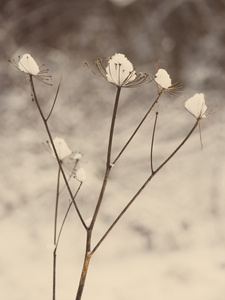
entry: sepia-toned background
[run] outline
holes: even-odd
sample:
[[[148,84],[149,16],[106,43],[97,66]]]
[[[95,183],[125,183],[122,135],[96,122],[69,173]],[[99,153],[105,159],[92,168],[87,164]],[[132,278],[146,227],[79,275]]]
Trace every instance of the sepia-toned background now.
[[[225,0],[172,1],[136,0],[75,0],[55,1],[2,0],[0,4],[0,43],[1,47],[0,90],[1,171],[0,190],[1,199],[0,206],[0,298],[6,300],[51,300],[52,280],[52,253],[54,206],[57,171],[57,164],[41,144],[48,138],[32,99],[27,77],[8,62],[8,58],[17,60],[19,55],[30,53],[40,65],[45,64],[52,76],[53,87],[35,81],[39,100],[46,114],[50,109],[61,74],[63,78],[56,106],[49,123],[53,136],[59,136],[65,139],[72,150],[80,151],[83,155],[80,166],[86,169],[88,177],[78,197],[78,204],[86,220],[91,217],[101,185],[104,170],[110,120],[116,91],[115,87],[100,79],[83,65],[86,60],[93,69],[95,60],[100,57],[105,65],[108,58],[118,52],[125,54],[138,71],[154,75],[158,66],[166,69],[174,82],[183,83],[182,91],[173,96],[164,95],[157,107],[159,113],[154,150],[154,165],[159,165],[183,139],[195,122],[194,118],[184,109],[184,102],[195,93],[204,93],[209,112],[215,107],[215,113],[201,123],[202,151],[198,129],[182,149],[154,179],[140,196],[96,253],[91,263],[83,299],[100,300],[148,299],[153,300],[220,300],[224,298],[225,258],[225,187],[224,135],[225,4]],[[113,171],[96,227],[93,243],[97,241],[148,176],[150,170],[149,155],[153,118],[151,114]],[[71,211],[64,230],[58,253],[57,299],[74,299],[82,264],[85,240],[85,234],[75,213]],[[127,140],[157,95],[155,84],[151,83],[136,89],[122,89],[115,131],[113,153],[114,157]],[[69,199],[65,191],[60,202],[60,217],[63,218]]]

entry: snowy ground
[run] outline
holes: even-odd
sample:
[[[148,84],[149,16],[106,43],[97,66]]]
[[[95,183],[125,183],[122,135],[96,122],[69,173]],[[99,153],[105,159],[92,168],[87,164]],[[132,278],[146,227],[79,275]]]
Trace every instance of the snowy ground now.
[[[225,210],[224,191],[225,165],[223,156],[224,150],[224,115],[218,107],[218,112],[205,121],[202,130],[204,149],[200,149],[198,130],[177,155],[154,179],[130,209],[93,258],[91,263],[83,299],[100,300],[137,300],[141,299],[158,300],[223,300],[225,293]],[[2,239],[0,257],[0,300],[44,300],[51,299],[52,254],[48,246],[52,242],[55,187],[57,169],[55,162],[43,148],[41,144],[47,137],[33,104],[29,99],[30,91],[23,76],[15,72],[15,77],[24,83],[24,89],[16,88],[3,96],[1,170],[1,223],[0,230]],[[50,125],[54,134],[65,138],[72,149],[81,151],[84,155],[81,166],[87,170],[88,178],[78,200],[81,210],[87,220],[90,216],[100,187],[104,164],[110,113],[115,90],[103,82],[100,90],[93,90],[98,94],[91,98],[93,93],[91,89],[98,79],[94,78],[89,83],[89,94],[82,98],[82,91],[79,93],[79,81],[76,79],[77,97],[76,104],[69,104],[64,95],[74,101],[68,82],[66,78]],[[120,210],[138,189],[146,178],[149,168],[149,141],[153,121],[149,118],[118,165],[112,173],[111,180],[96,228],[94,241],[98,240]],[[75,214],[71,212],[63,233],[58,254],[58,299],[69,300],[74,298],[82,264],[85,238],[84,233]],[[166,95],[160,108],[159,121],[156,134],[155,157],[155,165],[159,164],[179,143],[194,123],[193,118],[183,108],[184,97],[176,101]],[[128,90],[123,92],[117,122],[114,152],[118,151],[129,136],[148,106],[148,102],[141,102],[141,91]],[[64,196],[60,206],[61,218],[68,204],[68,195]],[[132,92],[136,96],[131,98]]]

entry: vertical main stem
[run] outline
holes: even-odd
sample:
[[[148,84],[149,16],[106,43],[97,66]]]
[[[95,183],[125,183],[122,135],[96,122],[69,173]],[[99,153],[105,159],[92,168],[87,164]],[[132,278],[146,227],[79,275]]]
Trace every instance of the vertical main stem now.
[[[53,242],[55,247],[53,253],[53,300],[57,299],[56,298],[56,255],[57,247],[56,249],[57,235],[57,226],[58,212],[59,194],[60,176],[60,167],[58,170],[57,180],[56,197],[55,209],[54,226],[54,235]]]
[[[107,158],[105,175],[103,181],[102,186],[98,200],[94,213],[89,229],[93,229],[99,210],[101,205],[104,194],[108,180],[109,174],[112,166],[111,165],[111,158],[112,144],[114,131],[115,123],[117,112],[119,100],[121,89],[121,87],[117,87],[117,91],[115,100],[112,118],[110,130],[108,146],[107,154]]]
[[[112,167],[111,164],[111,160],[112,144],[114,132],[116,118],[119,100],[121,89],[121,87],[117,87],[117,91],[114,106],[111,122],[108,145],[107,154],[106,168],[104,177],[101,190],[99,196],[94,213],[92,219],[90,226],[87,229],[86,249],[84,261],[82,270],[79,284],[77,294],[75,299],[80,300],[82,296],[86,279],[87,274],[90,261],[91,257],[93,253],[90,252],[91,248],[91,242],[92,234],[95,222],[101,205],[107,184],[109,176],[110,171]]]
[[[82,271],[80,280],[78,289],[77,294],[75,300],[81,300],[81,299],[83,292],[85,284],[87,274],[90,261],[92,255],[90,253],[86,253],[85,255]]]
[[[112,143],[114,131],[115,123],[117,112],[119,100],[120,93],[121,91],[121,87],[117,87],[117,92],[114,107],[112,118],[110,131],[108,147],[107,156],[107,165],[106,163],[107,168],[109,168],[111,160],[111,157]]]
[[[57,251],[56,246],[53,252],[53,300],[57,299],[56,298],[56,249]]]
[[[87,231],[86,248],[85,256],[82,270],[80,280],[78,289],[77,293],[76,298],[75,300],[80,300],[82,296],[83,291],[86,279],[87,274],[90,261],[92,255],[90,252],[91,244],[91,240],[92,230],[94,229],[88,229]]]

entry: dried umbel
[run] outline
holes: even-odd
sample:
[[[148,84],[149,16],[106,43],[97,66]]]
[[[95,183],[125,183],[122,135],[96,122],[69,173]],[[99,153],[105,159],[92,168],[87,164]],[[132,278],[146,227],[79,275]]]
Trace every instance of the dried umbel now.
[[[16,60],[9,60],[16,68],[22,72],[34,77],[39,80],[45,83],[50,84],[45,81],[49,81],[51,78],[51,76],[47,74],[49,70],[47,69],[40,69],[44,66],[42,65],[40,68],[34,59],[30,54],[25,54],[21,57],[19,57],[18,62],[17,64],[15,61]]]
[[[205,113],[207,109],[207,105],[206,107],[204,95],[203,93],[196,93],[193,97],[189,98],[185,103],[185,108],[197,119],[203,119],[207,117],[209,115]]]
[[[97,59],[96,61],[96,65],[101,75],[101,77],[108,81],[110,83],[118,87],[137,87],[148,81],[149,75],[145,73],[136,73],[136,71],[131,62],[127,59],[125,55],[120,53],[117,53],[111,57],[108,61],[107,67],[105,68],[102,63],[102,59]]]
[[[155,80],[158,85],[160,85],[161,88],[166,89],[167,89],[172,86],[172,82],[170,76],[167,72],[167,71],[163,69],[159,69],[155,75]]]
[[[56,137],[53,139],[53,143],[59,159],[66,172],[75,177],[77,172],[77,165],[82,156],[80,152],[75,153],[69,148],[67,144],[63,138]],[[44,145],[47,151],[55,158],[56,158],[56,156],[53,147],[49,141],[45,141]]]
[[[158,86],[162,89],[163,93],[164,91],[167,93],[171,95],[175,94],[177,92],[181,89],[182,85],[183,84],[177,83],[172,84],[172,81],[170,76],[166,70],[164,69],[158,69],[157,74],[156,72],[155,77],[154,79],[157,85]]]

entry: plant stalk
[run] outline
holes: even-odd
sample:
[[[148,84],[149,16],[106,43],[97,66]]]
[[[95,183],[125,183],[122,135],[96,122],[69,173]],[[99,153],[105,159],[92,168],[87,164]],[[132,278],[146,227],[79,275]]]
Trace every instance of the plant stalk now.
[[[87,227],[80,212],[75,200],[74,201],[73,195],[71,190],[67,179],[57,152],[55,147],[51,133],[49,128],[47,120],[45,118],[39,103],[37,98],[34,86],[32,75],[30,75],[30,79],[31,87],[33,93],[35,104],[36,102],[37,107],[42,119],[48,135],[50,142],[54,152],[56,158],[62,175],[66,185],[68,191],[71,199],[72,200],[78,215],[81,222],[84,228],[87,230]]]
[[[105,191],[109,176],[112,167],[111,162],[111,158],[112,144],[114,131],[115,123],[117,112],[119,100],[121,89],[121,87],[117,87],[117,91],[115,100],[112,118],[111,123],[109,138],[107,154],[107,158],[105,175],[104,177],[102,186],[98,200],[94,213],[91,223],[89,228],[91,229],[93,228],[99,211],[102,201]]]
[[[147,112],[144,116],[140,123],[139,123],[137,127],[134,131],[132,135],[131,135],[129,139],[122,149],[114,160],[113,163],[114,164],[115,164],[125,150],[132,140],[148,116],[154,107],[155,105],[158,101],[160,97],[163,93],[163,89],[158,95],[157,97]]]
[[[117,91],[115,100],[114,105],[111,123],[107,153],[106,169],[103,181],[102,186],[96,206],[92,219],[90,226],[87,229],[86,247],[86,251],[83,266],[79,284],[77,293],[76,298],[76,300],[80,300],[81,299],[84,287],[88,269],[89,264],[92,254],[90,251],[91,247],[91,241],[93,230],[97,217],[104,195],[108,180],[109,176],[112,166],[110,162],[111,162],[111,158],[112,146],[114,131],[116,118],[118,107],[119,100],[121,89],[121,87],[117,87]]]
[[[60,167],[58,170],[57,181],[56,196],[55,209],[54,226],[54,236],[53,240],[54,246],[55,247],[53,253],[53,300],[57,299],[56,298],[56,250],[57,232],[57,227],[58,213],[59,195],[60,177]]]
[[[182,142],[180,144],[164,162],[154,171],[151,174],[138,191],[134,196],[128,203],[111,225],[99,241],[96,245],[91,252],[92,256],[93,255],[105,239],[113,228],[114,228],[117,223],[125,213],[131,205],[140,194],[145,188],[155,175],[164,167],[179,150],[186,142],[194,131],[198,125],[200,121],[200,119],[197,119],[196,123],[194,125]]]
[[[92,254],[88,253],[85,254],[85,255],[82,271],[81,275],[78,289],[77,294],[75,300],[81,300],[81,299],[83,292],[85,284],[87,274],[90,261]]]

